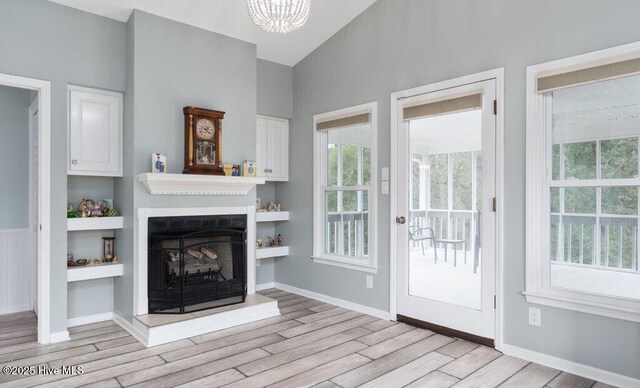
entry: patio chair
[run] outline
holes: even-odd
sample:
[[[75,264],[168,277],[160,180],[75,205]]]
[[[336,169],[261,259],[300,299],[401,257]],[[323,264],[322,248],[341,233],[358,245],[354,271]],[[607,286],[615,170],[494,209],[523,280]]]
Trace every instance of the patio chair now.
[[[437,259],[436,240],[435,233],[431,227],[421,227],[417,225],[409,225],[409,240],[415,242],[419,242],[421,246],[423,255],[426,255],[425,251],[424,242],[427,240],[431,240],[434,251],[435,258],[433,262],[437,263]]]

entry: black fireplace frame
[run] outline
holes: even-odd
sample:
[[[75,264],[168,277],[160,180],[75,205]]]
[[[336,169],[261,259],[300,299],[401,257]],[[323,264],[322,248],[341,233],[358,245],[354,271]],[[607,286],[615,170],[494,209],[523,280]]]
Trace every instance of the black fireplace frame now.
[[[222,215],[216,216],[156,217],[148,219],[149,232],[148,237],[148,314],[183,314],[240,303],[246,301],[247,289],[247,215]],[[223,267],[216,271],[203,271],[192,269],[185,269],[186,253],[188,249],[200,250],[198,248],[212,244],[230,244],[232,255],[232,278],[227,280],[222,273]],[[180,271],[171,270],[167,259],[170,251],[177,254]],[[162,243],[168,241],[179,241],[178,247],[163,247]]]

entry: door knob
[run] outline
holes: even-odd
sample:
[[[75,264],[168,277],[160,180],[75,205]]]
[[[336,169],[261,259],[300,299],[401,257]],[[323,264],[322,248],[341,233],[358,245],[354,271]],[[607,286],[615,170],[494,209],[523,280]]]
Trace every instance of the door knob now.
[[[401,224],[405,224],[406,222],[406,218],[403,216],[397,216],[396,219],[396,223]]]
[[[72,164],[75,165],[79,162],[76,160],[72,160]]]

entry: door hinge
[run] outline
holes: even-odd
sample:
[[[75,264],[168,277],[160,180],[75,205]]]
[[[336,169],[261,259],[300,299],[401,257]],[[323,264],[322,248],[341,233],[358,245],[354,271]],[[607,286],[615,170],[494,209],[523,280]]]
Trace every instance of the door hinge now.
[[[493,103],[493,107],[494,115],[497,115],[497,111],[498,107],[497,104],[497,100],[494,100]]]
[[[494,295],[493,299],[494,309],[496,309],[497,302],[496,301],[496,295]]]
[[[493,212],[496,212],[497,210],[497,201],[496,197],[493,197],[492,204],[492,208]]]

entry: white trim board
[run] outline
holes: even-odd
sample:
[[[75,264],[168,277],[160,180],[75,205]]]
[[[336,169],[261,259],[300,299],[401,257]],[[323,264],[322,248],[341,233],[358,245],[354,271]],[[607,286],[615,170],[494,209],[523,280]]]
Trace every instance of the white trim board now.
[[[262,291],[274,288],[276,288],[276,283],[274,282],[266,282],[268,283],[257,284],[255,287],[256,292]]]
[[[142,332],[129,321],[117,313],[115,311],[113,314],[113,320],[137,340],[146,346],[147,339],[143,332]]]
[[[582,364],[541,353],[522,348],[513,345],[502,343],[502,350],[504,354],[522,359],[549,367],[584,377],[607,384],[622,387],[640,387],[640,380]]]
[[[113,320],[114,316],[114,312],[107,312],[105,313],[101,313],[72,318],[67,319],[67,328],[78,326],[107,321]]]
[[[66,330],[62,331],[53,333],[50,333],[49,341],[48,343],[50,344],[68,341],[70,340],[69,332]]]
[[[399,102],[403,99],[408,97],[469,84],[495,79],[496,83],[497,116],[496,121],[496,189],[497,208],[496,213],[496,232],[495,249],[496,253],[495,274],[496,313],[495,318],[496,323],[494,344],[497,350],[502,350],[504,331],[503,323],[504,309],[503,287],[504,247],[504,68],[495,69],[414,88],[392,93],[390,97],[391,140],[390,165],[395,165],[397,161],[397,142],[399,107]],[[389,317],[395,321],[397,314],[397,256],[393,253],[397,251],[397,226],[395,221],[397,206],[397,196],[395,190],[390,190],[390,248],[390,308]],[[390,178],[390,188],[396,187],[398,180],[396,174],[391,173]]]
[[[3,315],[29,311],[32,309],[30,305],[26,304],[22,305],[17,305],[7,306],[0,308],[0,315]]]
[[[50,268],[50,260],[51,252],[50,248],[51,228],[50,224],[51,202],[51,186],[50,182],[51,168],[51,83],[48,81],[5,74],[0,73],[0,85],[31,90],[38,92],[38,113],[39,129],[38,140],[38,219],[39,229],[37,241],[38,248],[37,261],[38,269],[37,274],[38,340],[39,344],[48,344],[52,342],[57,342],[70,339],[67,332],[51,333]]]
[[[278,282],[275,282],[275,288],[326,303],[334,305],[379,318],[386,320],[390,320],[390,316],[387,311],[376,309],[349,301],[306,290]]]

